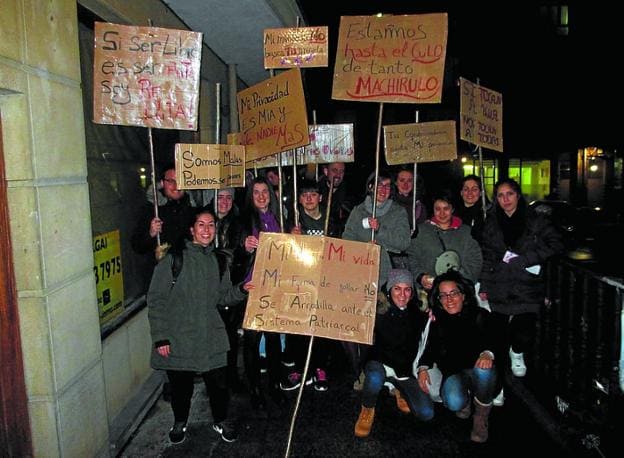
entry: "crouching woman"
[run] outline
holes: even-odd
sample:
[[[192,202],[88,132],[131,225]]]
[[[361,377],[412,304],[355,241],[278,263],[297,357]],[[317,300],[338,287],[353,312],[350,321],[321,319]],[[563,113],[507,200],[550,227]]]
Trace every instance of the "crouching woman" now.
[[[420,335],[426,321],[426,315],[421,312],[416,301],[411,300],[414,295],[412,274],[408,270],[394,269],[389,272],[386,290],[379,293],[374,334],[374,343],[369,354],[369,359],[364,368],[365,378],[363,386],[361,411],[355,426],[355,437],[366,437],[370,434],[375,414],[375,408],[379,394],[386,382],[394,386],[393,392],[396,397],[397,407],[401,412],[419,414],[417,397],[427,397],[420,389],[413,373],[412,365],[417,352]]]
[[[497,382],[497,372],[494,365],[494,355],[489,349],[491,345],[487,325],[489,312],[477,307],[474,291],[468,282],[456,271],[451,271],[436,277],[429,298],[434,317],[430,330],[425,350],[419,362],[417,377],[420,388],[424,393],[429,393],[430,379],[427,371],[435,362],[442,374],[442,382],[440,393],[444,405],[462,419],[470,418],[472,405],[474,402],[473,426],[470,439],[475,442],[486,442],[488,437],[488,419]],[[433,401],[428,397],[421,403],[419,417],[427,419],[433,418],[434,412]]]
[[[174,424],[168,436],[172,444],[184,441],[194,385],[194,377],[197,372],[202,376],[208,392],[214,424],[213,428],[226,441],[231,442],[237,439],[237,432],[233,423],[228,418],[229,394],[226,379],[227,352],[229,348],[227,333],[217,307],[235,303],[246,298],[246,292],[251,288],[250,284],[233,287],[225,258],[216,253],[213,245],[216,229],[214,214],[208,210],[199,210],[190,228],[190,236],[181,252],[172,251],[156,266],[147,295],[149,321],[154,348],[151,359],[152,368],[166,370],[171,386],[171,405],[174,416]]]

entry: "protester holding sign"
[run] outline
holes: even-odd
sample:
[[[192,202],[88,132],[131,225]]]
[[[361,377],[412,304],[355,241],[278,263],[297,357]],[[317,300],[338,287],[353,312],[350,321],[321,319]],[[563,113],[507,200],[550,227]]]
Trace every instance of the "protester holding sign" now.
[[[417,353],[420,335],[427,318],[419,309],[419,304],[414,301],[413,275],[406,269],[394,269],[390,271],[387,284],[378,295],[377,310],[374,335],[374,343],[371,348],[369,361],[366,363],[364,384],[362,394],[362,406],[355,428],[355,436],[360,437],[367,437],[370,433],[375,415],[375,408],[379,394],[385,383],[389,382],[395,387],[394,391],[397,407],[401,412],[419,414],[418,399],[424,397],[413,374],[412,365]]]
[[[390,199],[392,187],[392,178],[389,172],[381,171],[377,178],[378,185],[375,197],[374,195],[375,172],[371,174],[367,181],[366,188],[368,194],[363,202],[354,208],[347,221],[343,235],[343,239],[364,242],[370,241],[374,231],[374,240],[381,248],[379,267],[379,277],[377,287],[379,288],[386,283],[388,274],[391,268],[389,252],[399,253],[409,248],[410,238],[409,224],[407,214],[403,208]],[[349,342],[343,342],[354,372],[355,381],[354,388],[358,390],[361,386],[361,366],[365,361],[366,347]],[[376,200],[376,209],[373,217],[373,196]]]
[[[441,397],[444,405],[462,419],[468,419],[471,414],[471,403],[474,402],[473,427],[470,438],[475,442],[485,442],[488,437],[488,419],[497,382],[497,377],[492,350],[492,338],[488,326],[488,312],[477,306],[473,287],[457,272],[452,271],[437,276],[430,291],[429,298],[434,318],[430,330],[424,352],[419,362],[417,377],[420,388],[427,396],[419,397],[419,417],[427,421],[434,417],[434,405],[430,395],[431,379],[428,371],[435,363],[442,374]]]
[[[158,210],[158,218],[154,214],[154,194],[151,188],[146,193],[148,202],[143,209],[131,238],[131,243],[134,250],[141,254],[152,253],[157,260],[157,234],[160,234],[161,245],[166,244],[170,246],[183,243],[188,231],[188,227],[192,220],[194,202],[191,197],[177,187],[175,175],[175,168],[172,163],[164,168],[164,172],[158,182],[158,189],[156,193]]]
[[[450,270],[456,270],[473,282],[477,280],[481,270],[482,260],[481,250],[477,242],[472,238],[469,227],[463,225],[461,219],[453,215],[454,209],[450,193],[443,191],[433,198],[433,217],[419,226],[418,236],[412,240],[409,249],[407,250],[410,269],[415,276],[417,281],[425,290],[430,291],[436,276],[445,273]]]
[[[322,197],[323,206],[331,205],[330,214],[330,223],[337,228],[334,236],[339,237],[342,235],[347,220],[353,206],[350,200],[348,190],[348,186],[344,179],[345,173],[345,162],[334,162],[323,165],[323,175],[319,180],[319,187]],[[333,181],[331,200],[330,204],[330,186]]]
[[[233,287],[226,264],[219,260],[212,243],[216,232],[215,217],[211,211],[202,208],[197,214],[190,228],[192,240],[187,241],[181,253],[172,251],[156,266],[147,295],[148,313],[154,350],[151,357],[152,368],[166,370],[171,384],[171,404],[174,415],[174,425],[169,434],[171,443],[179,443],[184,440],[193,391],[195,373],[201,373],[207,389],[214,423],[213,427],[227,443],[236,440],[237,432],[228,415],[229,395],[226,380],[228,337],[217,307],[243,300],[250,284]]]
[[[246,281],[251,279],[255,257],[256,249],[258,248],[260,232],[281,232],[277,217],[270,210],[272,200],[276,199],[275,194],[268,183],[262,178],[256,178],[251,182],[246,199],[245,220],[243,226],[240,246],[237,254],[243,256],[246,261],[247,271]],[[281,403],[284,399],[279,386],[281,375],[281,345],[279,333],[270,332],[261,332],[250,330],[245,330],[244,341],[244,359],[245,369],[248,380],[252,405],[256,407],[267,406],[261,383],[260,360],[259,348],[261,337],[265,336],[269,381],[269,392],[274,401]]]

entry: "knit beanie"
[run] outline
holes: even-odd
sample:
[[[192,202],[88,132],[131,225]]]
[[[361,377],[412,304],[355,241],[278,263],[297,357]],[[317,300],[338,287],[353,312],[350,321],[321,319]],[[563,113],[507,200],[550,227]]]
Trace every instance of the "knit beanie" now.
[[[219,189],[217,192],[217,196],[218,195],[226,193],[230,194],[233,198],[235,194],[235,189],[230,187],[228,188]]]
[[[411,272],[405,269],[393,269],[389,271],[386,287],[388,291],[394,286],[399,283],[405,283],[409,285],[413,286],[413,276]]]

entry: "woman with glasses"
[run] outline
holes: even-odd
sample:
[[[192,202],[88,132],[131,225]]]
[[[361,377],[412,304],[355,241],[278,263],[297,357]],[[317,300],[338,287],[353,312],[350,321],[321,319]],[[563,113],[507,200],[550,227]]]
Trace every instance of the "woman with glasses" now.
[[[392,177],[388,171],[380,171],[377,177],[377,188],[375,193],[375,172],[368,177],[366,186],[367,196],[363,202],[355,207],[350,214],[343,233],[343,239],[364,242],[370,242],[374,233],[374,241],[381,247],[380,251],[378,289],[386,283],[391,264],[389,252],[400,253],[408,248],[410,240],[410,229],[406,211],[399,205],[390,199],[392,191]],[[363,382],[362,366],[366,361],[365,355],[367,346],[349,342],[342,342],[352,367],[355,380],[354,389],[360,390]],[[373,199],[375,199],[375,211],[373,217]]]
[[[513,375],[523,377],[527,370],[523,354],[531,347],[535,337],[537,314],[545,299],[544,268],[548,258],[562,251],[563,247],[560,235],[547,218],[536,213],[528,207],[517,182],[511,179],[504,179],[496,183],[494,190],[494,204],[487,217],[483,233],[482,247],[484,260],[481,278],[480,296],[482,300],[488,300],[492,313],[491,319],[494,323],[496,353],[501,361],[509,358]],[[503,367],[500,361],[498,367]]]
[[[424,351],[417,370],[417,381],[423,393],[429,394],[431,382],[428,370],[435,363],[442,374],[442,381],[440,393],[444,405],[462,419],[468,419],[471,414],[471,404],[474,404],[473,425],[470,439],[475,442],[486,442],[488,437],[488,419],[497,383],[497,373],[495,368],[488,323],[488,312],[478,307],[472,286],[457,272],[452,271],[436,276],[429,295],[429,301],[432,306],[433,319]],[[434,416],[433,400],[428,396],[419,398],[419,418],[430,419]]]

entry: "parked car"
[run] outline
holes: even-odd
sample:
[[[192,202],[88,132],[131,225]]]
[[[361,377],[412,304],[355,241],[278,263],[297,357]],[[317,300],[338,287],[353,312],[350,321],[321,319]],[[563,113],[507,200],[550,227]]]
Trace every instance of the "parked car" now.
[[[561,200],[535,200],[530,203],[529,207],[533,208],[536,213],[544,215],[549,218],[562,235],[563,240],[566,250],[566,255],[572,259],[583,260],[590,260],[594,258],[591,246],[593,239],[591,227],[593,219],[588,217],[587,211],[580,211],[567,201]]]

